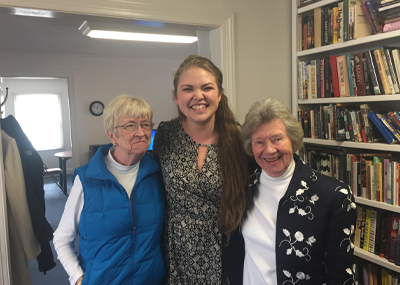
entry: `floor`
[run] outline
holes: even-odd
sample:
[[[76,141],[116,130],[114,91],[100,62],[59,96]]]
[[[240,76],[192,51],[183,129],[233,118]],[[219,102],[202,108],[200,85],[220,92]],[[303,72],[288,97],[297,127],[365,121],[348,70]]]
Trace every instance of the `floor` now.
[[[44,187],[45,193],[46,213],[46,217],[48,221],[55,231],[57,227],[64,209],[65,203],[67,198],[60,189],[50,178],[46,178]],[[69,283],[67,274],[57,258],[57,255],[51,241],[51,246],[53,250],[54,259],[56,263],[56,266],[45,274],[39,272],[37,263],[36,259],[29,261],[29,265],[31,276],[32,281],[32,285],[55,285],[53,284],[62,285],[68,285]],[[72,176],[70,175],[67,180],[68,184],[68,194],[72,185]]]

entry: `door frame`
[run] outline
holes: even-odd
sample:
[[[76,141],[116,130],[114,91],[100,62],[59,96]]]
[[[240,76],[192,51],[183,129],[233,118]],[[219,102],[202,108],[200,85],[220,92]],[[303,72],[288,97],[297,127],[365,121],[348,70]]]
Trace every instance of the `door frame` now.
[[[97,0],[97,1],[85,0],[0,0],[0,6],[50,10],[60,12],[108,17],[115,18],[126,18],[142,20],[148,20],[181,24],[207,26],[219,28],[220,32],[221,46],[221,66],[224,76],[224,89],[234,113],[236,109],[235,78],[234,24],[234,17],[233,13],[205,7],[202,9],[193,9],[190,3],[181,2],[174,5],[162,2],[158,3],[150,3],[125,0],[120,1],[110,0]],[[8,231],[4,179],[4,170],[2,164],[0,164],[0,277],[0,285],[11,285],[9,254],[8,243]],[[1,140],[0,142],[0,160],[2,157]],[[69,83],[71,85],[73,76],[69,75]],[[70,96],[70,102],[74,104],[74,100]],[[74,137],[74,131],[71,127],[71,133]],[[70,111],[74,110],[72,105]]]

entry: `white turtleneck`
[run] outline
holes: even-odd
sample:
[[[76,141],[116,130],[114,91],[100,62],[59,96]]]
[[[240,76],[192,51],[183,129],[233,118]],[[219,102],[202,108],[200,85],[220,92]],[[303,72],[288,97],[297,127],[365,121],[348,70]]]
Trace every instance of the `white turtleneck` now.
[[[80,218],[84,203],[83,188],[78,175],[76,175],[73,186],[72,186],[64,211],[57,229],[54,233],[53,243],[58,256],[58,258],[69,276],[69,280],[71,285],[75,284],[78,278],[84,274],[82,268],[80,267],[76,252],[74,248],[74,242],[78,234]],[[124,166],[115,161],[111,154],[115,147],[111,147],[107,156],[105,156],[105,162],[108,169],[125,189],[130,198],[138,173],[140,161],[132,166]]]
[[[257,194],[254,198],[254,207],[250,210],[241,230],[245,241],[245,254],[243,280],[243,285],[258,285],[265,284],[272,285],[277,284],[276,269],[275,247],[276,233],[276,224],[279,202],[286,192],[293,175],[296,163],[292,160],[287,170],[279,177],[274,178],[270,176],[263,170],[260,176],[260,181],[257,186]]]

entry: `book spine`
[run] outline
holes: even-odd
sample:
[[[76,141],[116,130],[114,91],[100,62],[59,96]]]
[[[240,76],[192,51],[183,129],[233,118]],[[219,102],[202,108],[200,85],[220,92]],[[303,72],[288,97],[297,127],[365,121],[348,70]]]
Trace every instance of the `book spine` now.
[[[387,168],[386,178],[387,196],[387,204],[392,204],[392,164],[389,162],[388,161]]]
[[[366,217],[365,221],[364,236],[363,250],[368,251],[369,247],[370,231],[371,213],[371,209],[366,209]]]
[[[375,8],[372,0],[370,0],[366,2],[366,3],[368,7],[369,12],[377,34],[381,32],[381,29],[380,29],[376,13],[376,9]]]
[[[387,61],[389,69],[393,84],[394,89],[394,93],[400,93],[399,84],[398,79],[397,81],[397,76],[395,71],[393,58],[391,53],[389,49],[384,49],[385,57]]]
[[[336,57],[337,67],[338,81],[339,93],[339,97],[346,97],[350,96],[350,90],[349,83],[350,85],[348,71],[346,64],[346,59],[345,55],[341,55]]]
[[[388,143],[391,144],[396,143],[397,141],[393,135],[385,126],[378,116],[377,117],[376,112],[371,112],[367,115],[385,138]]]
[[[364,125],[364,121],[361,110],[359,110],[355,113],[357,114],[357,118],[360,128],[361,135],[362,139],[362,142],[366,143],[368,142],[367,140],[366,129]]]
[[[351,72],[352,78],[353,92],[354,96],[358,96],[358,92],[356,83],[355,74],[354,60],[352,58],[351,61]]]
[[[298,78],[297,76],[298,84],[298,99],[301,100],[303,99],[303,70],[302,72],[303,66],[303,61],[302,63],[301,61],[297,63],[298,69]]]
[[[391,133],[396,139],[400,141],[400,135],[396,129],[393,126],[387,119],[383,114],[377,113],[375,111],[376,116],[382,121],[384,125]]]
[[[323,58],[321,59],[320,60],[320,90],[321,98],[325,98],[325,65],[325,59]]]
[[[330,55],[330,59],[331,75],[332,85],[334,96],[335,97],[341,97],[341,95],[339,89],[339,81],[337,63],[337,58],[339,58],[335,55],[331,56]]]
[[[389,111],[388,114],[399,127],[400,127],[400,121],[397,116],[395,116],[394,112]]]
[[[344,36],[343,31],[344,33],[343,25],[344,27],[343,18],[343,2],[339,2],[338,5],[338,41],[339,43],[344,41]]]
[[[331,91],[332,93],[331,86],[331,74],[330,59],[329,57],[325,57],[324,60],[324,93],[325,97],[332,97]]]
[[[317,77],[316,72],[317,74],[317,69],[316,60],[311,60],[310,65],[310,89],[309,98],[314,99],[318,98],[317,97]]]
[[[398,223],[399,221],[397,217],[393,216],[392,215],[391,226],[390,234],[389,247],[388,255],[387,257],[388,261],[394,263],[395,261],[395,256],[397,243],[398,229]]]
[[[302,76],[303,84],[302,82],[303,90],[303,99],[308,99],[308,84],[309,86],[308,80],[309,82],[307,67],[307,66],[311,63],[307,61],[303,61],[302,64]]]
[[[333,25],[332,30],[333,30],[332,39],[332,43],[338,43],[339,24],[338,21],[339,15],[338,11],[338,7],[333,7],[332,10],[332,21]]]
[[[384,94],[391,94],[392,92],[386,72],[385,68],[384,67],[382,58],[381,53],[379,49],[375,50],[374,51],[374,55],[377,65],[380,76],[384,90]]]
[[[376,164],[376,192],[377,200],[378,202],[382,202],[383,200],[382,190],[383,186],[382,179],[383,181],[382,172],[382,162],[381,164],[380,162]]]
[[[400,64],[399,51],[398,49],[394,49],[392,50],[391,51],[393,60],[396,73],[397,79],[398,84],[399,83],[399,90],[400,88],[400,80],[399,82],[400,77]]]
[[[374,94],[377,95],[382,94],[382,92],[379,85],[377,75],[378,77],[378,71],[375,66],[373,60],[373,56],[372,51],[367,51],[366,54],[367,62],[369,73],[370,76]]]
[[[369,110],[369,109],[367,104],[363,104],[359,106],[361,107],[360,108],[363,119],[365,131],[367,139],[367,142],[373,142],[372,126],[370,126],[370,123],[368,118]]]
[[[391,74],[390,72],[388,59],[387,58],[383,47],[380,48],[380,49],[383,66],[387,76],[389,84],[391,91],[390,95],[391,94],[395,94],[395,89]]]
[[[375,243],[376,225],[377,221],[376,220],[377,216],[377,212],[375,210],[371,210],[370,215],[370,222],[369,237],[368,251],[372,253],[374,253],[375,249]]]
[[[343,3],[343,37],[344,41],[348,41],[349,40],[348,36],[349,22],[349,0],[344,0]]]
[[[321,47],[322,43],[322,34],[321,36],[322,29],[321,8],[319,7],[314,9],[314,47]]]
[[[369,76],[370,78],[368,71],[368,67],[367,58],[363,56],[362,59],[363,71],[365,91],[365,95],[374,95],[374,93],[372,93],[370,85],[370,81]]]
[[[376,34],[376,31],[375,26],[373,22],[367,6],[365,2],[363,1],[361,1],[361,5],[363,12],[367,19],[369,24],[370,24],[371,28],[373,34]]]
[[[349,36],[349,40],[355,39],[354,38],[354,27],[355,15],[355,11],[354,6],[350,6],[352,7],[349,7],[349,33],[348,31]]]
[[[384,25],[383,30],[383,32],[388,32],[400,29],[400,21],[395,22],[389,23],[388,23]]]
[[[354,67],[355,79],[357,90],[357,96],[365,96],[366,94],[364,76],[363,64],[362,60],[363,56],[362,52],[354,55]]]

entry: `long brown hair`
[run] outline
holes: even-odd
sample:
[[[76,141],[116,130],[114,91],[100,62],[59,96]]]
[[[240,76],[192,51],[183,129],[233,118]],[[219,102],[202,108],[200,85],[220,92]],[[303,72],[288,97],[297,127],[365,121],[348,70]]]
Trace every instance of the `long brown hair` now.
[[[176,96],[177,88],[181,74],[191,67],[199,67],[211,73],[215,78],[218,87],[218,91],[222,93],[221,99],[215,116],[215,130],[218,134],[219,138],[218,146],[219,150],[219,157],[221,165],[222,179],[222,196],[219,217],[219,227],[222,232],[229,233],[233,231],[241,222],[246,203],[245,193],[247,186],[248,170],[246,157],[240,135],[240,126],[229,106],[227,97],[223,93],[224,91],[222,87],[223,80],[223,76],[221,72],[209,59],[196,55],[190,55],[184,61],[177,70],[174,75],[174,96]],[[185,117],[178,107],[180,118]]]

